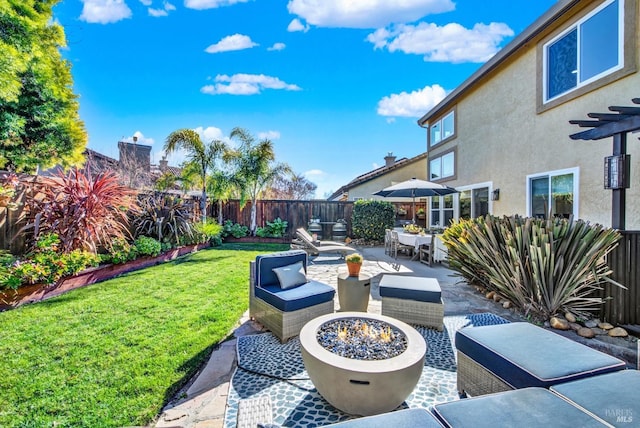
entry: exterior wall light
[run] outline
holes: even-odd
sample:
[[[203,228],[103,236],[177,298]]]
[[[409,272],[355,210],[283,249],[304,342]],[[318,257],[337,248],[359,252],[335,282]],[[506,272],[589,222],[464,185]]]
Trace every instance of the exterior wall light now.
[[[622,189],[630,187],[629,182],[630,156],[625,154],[621,154],[610,156],[604,158],[604,189]]]

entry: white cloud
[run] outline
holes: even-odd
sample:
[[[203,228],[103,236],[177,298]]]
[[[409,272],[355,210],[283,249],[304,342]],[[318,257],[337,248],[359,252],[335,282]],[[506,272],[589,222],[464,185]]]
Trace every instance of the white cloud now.
[[[261,140],[267,139],[270,140],[275,140],[280,139],[281,135],[279,131],[268,130],[270,131],[262,132],[258,133],[258,138]]]
[[[148,138],[144,137],[143,133],[139,131],[136,131],[133,135],[124,139],[124,141],[131,143],[135,142],[134,141],[134,137],[138,138],[137,139],[136,143],[139,144],[149,145],[153,145],[154,143],[155,142],[153,138]]]
[[[309,24],[321,27],[366,28],[378,28],[393,23],[403,23],[415,21],[427,15],[445,12],[454,10],[455,4],[450,0],[406,0],[400,1],[378,0],[290,0],[287,6],[289,12],[305,20]]]
[[[223,133],[221,129],[216,127],[210,126],[205,128],[201,126],[192,129],[199,134],[203,142],[207,143],[216,140],[226,140],[226,136]]]
[[[422,89],[414,91],[410,93],[404,92],[383,97],[378,103],[377,114],[384,116],[420,117],[440,102],[446,96],[446,92],[440,85],[436,84],[432,86],[427,86]]]
[[[185,7],[198,10],[208,9],[221,7],[226,6],[234,5],[234,4],[247,2],[249,0],[184,0]]]
[[[313,169],[303,173],[304,176],[309,179],[311,178],[318,177],[323,177],[328,176],[326,172],[319,169]]]
[[[148,14],[153,17],[159,17],[168,16],[168,12],[167,11],[163,9],[159,9],[149,8],[148,10]]]
[[[310,27],[308,25],[304,25],[299,19],[295,18],[289,24],[287,28],[287,31],[292,32],[306,32],[308,31]]]
[[[275,43],[270,47],[266,49],[269,51],[280,51],[285,49],[286,47],[287,46],[283,43],[279,42]]]
[[[123,0],[81,0],[84,2],[80,20],[90,23],[96,23],[105,24],[117,22],[123,19],[130,18],[132,14],[132,12]]]
[[[513,36],[514,32],[505,23],[475,24],[473,28],[468,29],[457,23],[451,23],[441,27],[431,23],[421,23],[415,26],[411,25],[401,25],[390,30],[384,29],[379,29],[369,35],[366,40],[374,44],[375,48],[386,48],[391,52],[398,50],[408,54],[424,55],[424,60],[428,62],[450,62],[454,63],[469,62],[485,62],[495,54],[504,38]]]
[[[141,4],[142,3],[144,6],[148,6],[147,7],[152,5],[152,0],[139,0]]]
[[[288,84],[275,77],[267,76],[262,74],[258,75],[246,74],[236,74],[232,76],[224,75],[217,75],[214,80],[216,83],[212,85],[207,85],[201,88],[202,93],[214,95],[219,94],[244,95],[251,95],[258,94],[265,89],[272,89],[294,91],[298,91],[302,89],[294,84]]]
[[[234,35],[227,36],[223,38],[217,43],[211,45],[204,50],[208,53],[217,53],[229,51],[234,51],[248,49],[254,47],[259,45],[253,42],[250,37],[245,35],[239,34],[232,34]]]
[[[372,163],[372,170],[378,169],[381,166],[377,163],[376,162]]]
[[[161,9],[149,8],[148,11],[149,15],[155,17],[159,17],[168,16],[169,12],[172,11],[176,10],[176,7],[172,4],[167,1],[163,2],[163,9]]]

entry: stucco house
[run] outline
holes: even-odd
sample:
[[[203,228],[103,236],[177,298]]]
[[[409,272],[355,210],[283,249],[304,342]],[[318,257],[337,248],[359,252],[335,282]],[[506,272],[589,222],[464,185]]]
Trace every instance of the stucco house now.
[[[427,153],[425,152],[411,158],[404,158],[398,159],[391,153],[384,157],[385,165],[368,172],[357,177],[347,184],[341,187],[328,198],[329,201],[354,201],[364,199],[384,199],[378,196],[374,196],[373,193],[392,185],[413,178],[425,179],[427,168]],[[386,199],[390,201],[405,201],[407,198]]]
[[[454,187],[462,192],[454,196],[430,199],[431,220],[478,216],[482,214],[573,217],[611,226],[612,191],[604,188],[604,158],[612,154],[612,138],[593,141],[574,141],[568,136],[584,130],[568,121],[586,119],[591,112],[608,112],[609,106],[630,106],[632,98],[640,97],[640,76],[638,72],[638,49],[640,41],[638,0],[560,0],[417,122],[427,133],[427,179]],[[628,133],[627,152],[630,156],[630,186],[626,191],[626,229],[640,229],[640,134]]]

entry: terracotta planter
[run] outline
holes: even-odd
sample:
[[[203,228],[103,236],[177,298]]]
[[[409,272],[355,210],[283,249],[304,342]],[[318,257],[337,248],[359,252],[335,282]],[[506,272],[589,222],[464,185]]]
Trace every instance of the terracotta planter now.
[[[358,277],[362,266],[362,263],[358,263],[346,262],[348,270],[350,276]]]
[[[71,290],[113,278],[123,274],[172,260],[178,257],[209,247],[209,243],[204,244],[192,245],[171,250],[156,257],[142,257],[126,263],[114,265],[112,264],[89,268],[71,277],[64,278],[56,284],[49,285],[37,284],[23,286],[15,290],[0,290],[0,311],[11,309],[26,303],[32,303],[57,296]]]

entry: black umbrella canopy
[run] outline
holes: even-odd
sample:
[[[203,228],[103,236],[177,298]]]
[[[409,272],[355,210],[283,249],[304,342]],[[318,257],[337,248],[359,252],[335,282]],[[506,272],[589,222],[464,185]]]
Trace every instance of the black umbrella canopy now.
[[[428,181],[412,178],[412,179],[401,182],[383,189],[372,194],[375,195],[385,197],[408,197],[413,198],[413,221],[415,224],[415,197],[423,197],[442,196],[458,192],[457,190],[451,187]]]
[[[383,189],[372,194],[384,197],[418,197],[441,196],[458,192],[456,189],[433,182],[412,178],[412,179],[401,182]]]

